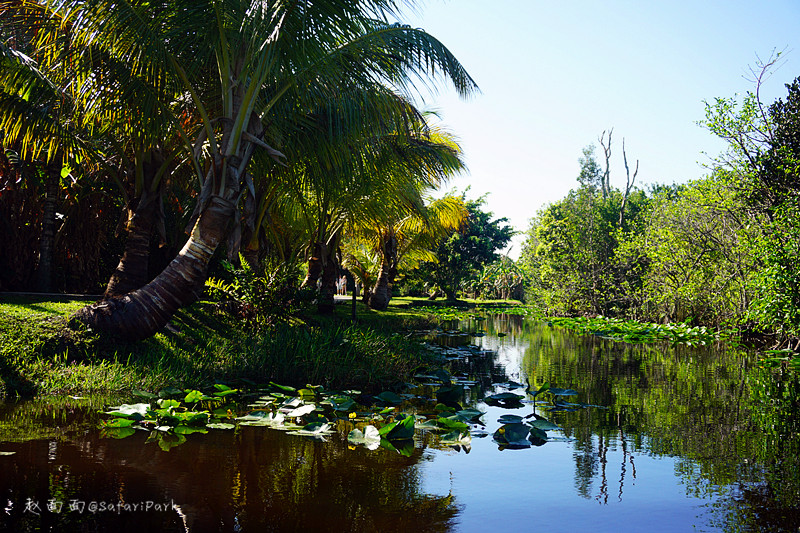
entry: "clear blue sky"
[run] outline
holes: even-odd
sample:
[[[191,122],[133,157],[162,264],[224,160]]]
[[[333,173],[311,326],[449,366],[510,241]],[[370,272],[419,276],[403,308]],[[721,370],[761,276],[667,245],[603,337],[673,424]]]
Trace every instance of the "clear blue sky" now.
[[[784,85],[800,75],[800,0],[723,1],[685,0],[572,0],[563,2],[532,0],[426,0],[415,13],[410,11],[401,21],[426,30],[450,48],[480,86],[481,94],[462,102],[450,88],[425,98],[424,104],[440,111],[443,123],[460,139],[470,171],[450,183],[461,191],[470,185],[470,198],[489,193],[486,206],[498,216],[506,216],[515,229],[524,231],[539,208],[564,196],[575,185],[581,148],[595,142],[603,131],[614,128],[611,184],[624,187],[625,177],[621,147],[624,136],[629,162],[639,161],[639,184],[683,182],[706,175],[707,155],[717,155],[725,146],[695,123],[704,118],[704,100],[737,95],[755,88],[747,78],[758,57],[767,59],[774,50],[785,50],[780,65],[761,91],[765,102],[784,95]],[[510,256],[517,257],[522,239],[516,238]]]

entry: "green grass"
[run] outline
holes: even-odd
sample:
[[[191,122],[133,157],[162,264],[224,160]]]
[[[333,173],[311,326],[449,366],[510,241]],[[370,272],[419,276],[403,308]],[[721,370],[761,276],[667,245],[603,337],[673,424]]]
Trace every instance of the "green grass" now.
[[[410,377],[418,367],[432,364],[432,356],[404,336],[404,331],[431,324],[431,318],[425,313],[395,304],[382,313],[369,310],[359,302],[356,323],[350,320],[351,305],[338,305],[333,316],[309,315],[304,323],[277,327],[259,336],[245,331],[229,316],[207,303],[199,303],[179,311],[171,322],[171,331],[164,331],[145,341],[134,343],[122,343],[85,331],[76,331],[66,327],[69,315],[87,303],[82,300],[0,296],[0,395],[105,394],[128,392],[137,389],[155,391],[165,387],[198,388],[220,381],[280,382],[290,385],[320,384],[330,388],[345,388],[375,391]]]

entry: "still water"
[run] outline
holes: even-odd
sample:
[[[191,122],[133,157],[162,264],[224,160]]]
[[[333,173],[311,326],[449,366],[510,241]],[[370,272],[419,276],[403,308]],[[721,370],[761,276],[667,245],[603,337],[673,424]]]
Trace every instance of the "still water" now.
[[[190,531],[462,531],[528,531],[547,529],[606,531],[800,531],[800,386],[796,375],[758,367],[753,355],[734,347],[695,348],[624,344],[592,336],[580,337],[537,321],[499,315],[459,325],[463,330],[486,333],[481,337],[452,337],[455,344],[470,342],[483,348],[480,354],[452,351],[451,371],[476,384],[467,386],[466,401],[484,412],[485,437],[476,434],[468,445],[455,448],[441,445],[433,435],[417,433],[414,450],[408,458],[390,450],[348,446],[345,432],[322,443],[258,426],[189,436],[186,443],[167,452],[146,441],[144,431],[123,440],[102,439],[96,429],[99,410],[115,401],[62,399],[0,405],[0,529],[11,531]],[[546,410],[546,406],[527,403],[517,409],[488,406],[481,399],[487,395],[508,390],[508,381],[576,389],[579,402],[600,406],[569,412]],[[528,415],[534,410],[563,429],[549,432],[549,442],[526,449],[500,449],[491,437],[502,414]]]

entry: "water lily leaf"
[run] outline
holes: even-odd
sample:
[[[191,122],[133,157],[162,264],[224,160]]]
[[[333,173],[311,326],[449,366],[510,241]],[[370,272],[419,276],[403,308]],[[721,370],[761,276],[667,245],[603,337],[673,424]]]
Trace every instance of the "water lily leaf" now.
[[[462,419],[463,421],[468,422],[479,422],[479,418],[485,413],[476,409],[468,408],[456,412],[455,415]]]
[[[371,425],[365,427],[363,432],[357,428],[351,431],[348,435],[348,442],[357,445],[364,445],[368,450],[376,450],[380,445],[381,438],[378,429]]]
[[[233,394],[237,393],[239,391],[236,389],[229,389],[227,390],[219,391],[212,394],[216,397],[221,398],[222,398],[227,396]]]
[[[523,406],[522,401],[523,397],[522,396],[506,392],[508,393],[501,393],[488,396],[484,398],[486,404],[508,408],[518,408]]]
[[[103,413],[109,415],[121,417],[131,418],[135,420],[140,420],[144,418],[150,408],[150,404],[144,403],[140,403],[138,404],[123,404],[119,406],[110,408],[113,410]]]
[[[280,427],[284,424],[286,416],[282,413],[267,413],[263,411],[257,411],[243,417],[235,419],[241,421],[240,425],[255,426]],[[257,415],[257,413],[263,413],[263,415]]]
[[[535,427],[530,430],[529,438],[528,436],[529,441],[533,442],[537,440],[542,440],[546,441],[548,438],[547,434],[541,429]]]
[[[454,430],[465,431],[469,429],[469,426],[456,417],[439,417],[436,422],[438,426],[444,429],[450,430]]]
[[[547,420],[541,419],[533,420],[530,424],[533,427],[544,431],[551,430],[557,430],[561,428],[555,424]]]
[[[543,392],[547,391],[550,387],[550,386],[549,382],[545,382],[538,390],[529,388],[527,391],[528,392],[534,397]]]
[[[315,422],[306,425],[298,432],[291,432],[288,434],[294,434],[307,433],[320,435],[323,434],[330,434],[335,432],[331,428],[331,424],[326,422]]]
[[[130,436],[135,434],[136,430],[131,427],[122,427],[118,428],[110,427],[101,428],[100,434],[101,438],[105,438],[122,439]]]
[[[149,399],[153,399],[158,398],[158,395],[146,391],[138,390],[134,390],[132,394],[136,396]]]
[[[234,390],[235,390],[226,385],[218,383],[213,384],[214,388],[221,392],[225,391]]]
[[[178,446],[186,442],[186,438],[183,434],[169,433],[158,433],[158,444],[160,448],[164,451],[169,451],[173,448]]]
[[[158,399],[157,404],[163,409],[168,409],[171,407],[180,407],[181,403],[180,401],[173,399]]]
[[[272,390],[277,390],[285,394],[292,396],[296,396],[298,391],[294,388],[289,386],[284,386],[270,381],[269,386]]]
[[[213,429],[226,430],[230,430],[235,428],[236,426],[234,424],[224,423],[210,423],[206,425],[206,428]]]
[[[286,413],[286,416],[290,418],[301,417],[315,411],[317,405],[311,404],[304,404]]]
[[[102,427],[111,428],[121,428],[130,427],[136,422],[132,419],[124,418],[115,418],[110,420],[106,420],[102,422]]]
[[[436,398],[439,403],[457,403],[462,399],[464,390],[462,385],[447,385],[439,388],[436,393]]]
[[[0,456],[8,456],[16,454],[15,450],[10,452],[6,451],[0,451]]]
[[[380,439],[380,446],[386,449],[394,451],[403,456],[410,457],[414,451],[414,443],[412,438],[404,439],[399,439],[390,441],[384,438]]]
[[[412,439],[414,432],[415,418],[412,416],[407,416],[403,419],[389,424],[380,428],[379,433],[381,436],[388,440]]]
[[[511,390],[525,387],[526,386],[522,384],[517,382],[512,381],[508,381],[508,382],[499,383],[498,385],[504,388],[510,389]]]
[[[507,424],[500,427],[493,435],[493,439],[499,444],[506,447],[523,448],[530,447],[530,443],[527,439],[530,433],[531,428],[524,424]]]
[[[203,427],[193,427],[184,425],[180,425],[175,427],[173,431],[177,434],[181,434],[185,435],[195,433],[201,433],[206,434],[209,432]]]
[[[390,391],[385,391],[375,397],[385,404],[396,406],[403,402],[403,398],[394,393]]]
[[[439,444],[447,446],[465,446],[471,444],[471,436],[468,431],[465,433],[457,430],[446,434],[442,435],[439,440]]]
[[[356,406],[356,402],[351,398],[347,396],[337,396],[333,397],[326,398],[326,402],[330,404],[335,411],[343,411],[348,412]]]
[[[158,397],[163,398],[171,396],[177,396],[185,393],[182,390],[174,387],[168,387],[163,389],[158,392]]]
[[[518,415],[506,414],[501,416],[498,420],[499,423],[504,424],[519,424],[523,422],[523,417]]]
[[[444,369],[438,369],[430,375],[434,378],[438,380],[445,384],[450,384],[452,376]]]
[[[303,405],[302,399],[297,397],[293,398],[288,398],[283,401],[280,407],[283,408],[295,408]]]
[[[186,390],[187,393],[183,401],[186,403],[196,403],[202,401],[207,401],[215,399],[215,398],[206,395],[200,391],[196,390]]]
[[[570,389],[553,388],[549,388],[549,392],[557,396],[573,396],[578,395],[578,392],[574,390]]]
[[[440,429],[436,421],[437,420],[427,420],[415,423],[415,429],[428,429],[433,430]]]

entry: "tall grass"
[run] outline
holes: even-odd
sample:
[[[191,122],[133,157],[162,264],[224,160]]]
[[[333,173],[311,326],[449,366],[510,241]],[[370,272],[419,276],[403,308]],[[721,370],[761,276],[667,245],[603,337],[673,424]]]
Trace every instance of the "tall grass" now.
[[[421,322],[405,315],[372,317],[369,324],[354,325],[346,321],[325,321],[315,325],[281,325],[257,334],[248,332],[228,316],[214,312],[211,306],[196,305],[181,311],[172,322],[173,328],[141,343],[120,343],[87,331],[75,331],[67,328],[65,315],[81,306],[82,302],[56,308],[38,303],[30,305],[17,302],[10,306],[0,300],[0,311],[11,310],[0,317],[0,394],[106,394],[140,389],[154,391],[170,386],[198,388],[220,381],[276,382],[296,386],[312,384],[332,389],[358,389],[366,392],[382,390],[399,381],[408,380],[418,366],[433,364],[432,355],[397,332],[399,323],[418,326]]]

